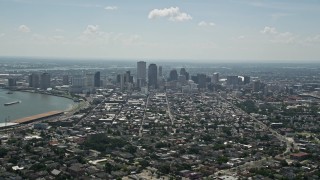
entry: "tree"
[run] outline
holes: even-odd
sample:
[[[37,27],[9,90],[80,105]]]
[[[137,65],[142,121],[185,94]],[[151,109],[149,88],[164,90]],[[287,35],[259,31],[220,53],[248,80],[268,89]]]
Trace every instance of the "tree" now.
[[[106,172],[110,174],[112,172],[113,168],[113,166],[108,162],[107,162],[104,167]]]
[[[224,156],[219,156],[217,160],[218,164],[227,163],[228,162],[228,158]]]
[[[2,158],[7,155],[8,150],[4,148],[0,148],[0,158]]]
[[[158,169],[161,173],[165,174],[169,174],[170,172],[170,165],[168,164],[165,164],[161,165]]]
[[[129,145],[125,147],[126,151],[127,151],[132,154],[133,154],[137,151],[137,147],[136,147],[132,145]]]
[[[150,165],[150,163],[146,160],[142,159],[144,160],[139,161],[139,164],[144,168]]]

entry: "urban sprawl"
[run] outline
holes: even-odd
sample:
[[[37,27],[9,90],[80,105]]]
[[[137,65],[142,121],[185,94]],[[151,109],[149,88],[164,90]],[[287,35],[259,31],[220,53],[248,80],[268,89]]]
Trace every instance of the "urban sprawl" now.
[[[185,66],[149,63],[141,61],[127,65],[110,66],[105,68],[100,61],[98,65],[72,62],[68,64],[50,63],[45,62],[33,64],[8,62],[0,64],[0,87],[9,92],[22,91],[52,95],[70,98],[76,102],[72,109],[64,112],[50,112],[19,121],[7,122],[0,128],[0,179],[135,179],[228,179],[320,179],[320,174],[320,75],[320,67],[281,64],[269,65],[220,65],[207,65],[193,64]]]

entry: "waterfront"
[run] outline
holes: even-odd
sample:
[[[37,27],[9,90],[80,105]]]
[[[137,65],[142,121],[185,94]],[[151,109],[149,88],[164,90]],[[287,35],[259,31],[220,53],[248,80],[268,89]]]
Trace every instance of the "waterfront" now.
[[[11,121],[21,118],[47,112],[52,111],[60,110],[61,111],[71,108],[74,103],[72,100],[65,98],[47,95],[34,93],[22,92],[13,92],[13,94],[7,94],[8,91],[4,89],[0,89],[0,123],[5,121],[6,117]],[[20,101],[22,102],[17,104],[6,106],[4,106],[4,103],[12,102],[14,101]]]

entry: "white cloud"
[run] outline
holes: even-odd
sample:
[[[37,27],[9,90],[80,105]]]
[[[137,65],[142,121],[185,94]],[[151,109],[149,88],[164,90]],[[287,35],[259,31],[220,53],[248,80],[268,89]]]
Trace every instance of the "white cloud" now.
[[[0,33],[0,38],[4,36],[6,35],[4,33]]]
[[[81,35],[77,38],[81,44],[84,42],[87,44],[106,45],[110,44],[115,45],[126,45],[124,46],[131,45],[137,45],[142,43],[140,35],[133,34],[135,35],[129,34],[110,32],[106,32],[100,29],[98,25],[88,25]],[[57,36],[54,40],[59,41],[64,41],[64,37]]]
[[[240,39],[245,39],[245,36],[243,35],[241,35],[237,38]]]
[[[89,35],[90,34],[94,34],[98,33],[99,29],[99,26],[97,25],[88,25],[84,32],[82,33]]]
[[[319,43],[320,41],[320,34],[310,37],[306,38],[306,40],[304,40],[308,43]]]
[[[215,23],[211,22],[202,21],[198,23],[198,26],[206,27],[207,26],[215,26]]]
[[[154,19],[162,17],[166,17],[171,21],[185,21],[192,20],[192,19],[191,15],[187,14],[188,13],[182,12],[180,11],[179,7],[169,7],[171,8],[157,9],[153,9],[153,10],[149,12],[148,18],[150,19]]]
[[[103,9],[108,10],[112,10],[110,11],[114,10],[117,10],[119,8],[116,6],[107,6]]]
[[[278,32],[277,33],[276,28],[267,26],[262,30],[260,32],[263,34],[277,34]]]
[[[31,30],[28,26],[24,25],[20,25],[18,28],[18,31],[25,33],[27,33],[31,32]]]
[[[295,42],[297,38],[293,33],[289,32],[278,32],[275,27],[270,27],[266,26],[263,30],[260,31],[262,34],[267,35],[270,37],[270,41],[276,43],[291,43]]]

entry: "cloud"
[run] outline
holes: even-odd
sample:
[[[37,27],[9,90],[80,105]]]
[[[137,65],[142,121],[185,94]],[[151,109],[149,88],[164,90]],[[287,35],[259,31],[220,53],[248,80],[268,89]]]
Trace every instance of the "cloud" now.
[[[312,37],[309,37],[305,40],[307,41],[305,42],[316,43],[320,42],[320,34],[316,35]]]
[[[215,23],[211,22],[202,21],[198,23],[198,26],[204,27],[209,26],[215,26]]]
[[[241,35],[237,38],[240,39],[245,39],[245,36],[243,35]]]
[[[4,33],[0,33],[0,38],[5,36],[5,34]]]
[[[263,30],[259,31],[263,34],[277,34],[278,32],[277,33],[276,28],[272,27],[270,27],[266,26]]]
[[[31,30],[28,26],[24,25],[20,25],[18,28],[19,33],[20,32],[27,33],[31,32]]]
[[[97,25],[88,25],[84,32],[83,33],[87,35],[92,34],[97,34],[99,30],[99,26]]]
[[[280,43],[291,43],[295,42],[297,38],[293,33],[289,32],[278,32],[275,27],[271,27],[267,26],[262,30],[259,32],[262,33],[262,34],[270,36],[271,39],[270,40],[271,42]]]
[[[140,35],[134,34],[128,34],[112,32],[107,32],[100,29],[98,25],[88,25],[81,35],[76,39],[82,44],[90,44],[105,45],[109,44],[116,45],[126,45],[124,46],[138,45],[142,44],[142,39]],[[65,39],[64,37],[58,36],[53,38],[56,41],[64,41]]]
[[[117,10],[119,8],[116,6],[107,6],[103,9],[112,11],[114,10]]]
[[[154,19],[164,17],[168,18],[168,20],[173,21],[181,21],[179,22],[185,21],[192,20],[192,19],[191,15],[187,14],[188,13],[182,12],[180,11],[179,7],[169,7],[171,8],[157,9],[153,9],[153,10],[149,12],[148,18],[150,19]]]

